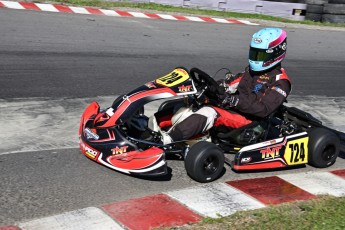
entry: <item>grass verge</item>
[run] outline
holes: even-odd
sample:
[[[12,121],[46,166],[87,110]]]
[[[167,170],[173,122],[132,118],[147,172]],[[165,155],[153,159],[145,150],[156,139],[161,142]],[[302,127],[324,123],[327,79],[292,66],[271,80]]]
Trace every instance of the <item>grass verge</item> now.
[[[230,229],[235,230],[254,229],[277,230],[293,229],[298,230],[303,229],[338,230],[345,229],[345,220],[344,216],[345,210],[345,197],[338,198],[329,196],[320,196],[319,198],[306,201],[298,201],[271,206],[262,209],[238,212],[230,216],[217,219],[206,218],[200,223],[181,227],[177,229],[196,230],[206,229],[219,230]]]
[[[299,21],[291,20],[283,18],[259,14],[255,14],[241,13],[221,11],[195,9],[183,7],[177,7],[171,6],[152,3],[137,3],[121,1],[122,2],[111,2],[99,0],[53,0],[53,2],[66,4],[70,5],[85,6],[96,7],[104,9],[123,8],[130,8],[146,10],[150,10],[162,12],[175,13],[193,15],[201,15],[214,17],[229,18],[239,18],[254,19],[272,21],[285,23],[302,24],[307,25],[324,26],[341,27],[345,27],[345,24],[338,24],[315,22],[307,20],[303,21]],[[35,2],[41,2],[43,3],[48,1],[42,0],[35,0]]]

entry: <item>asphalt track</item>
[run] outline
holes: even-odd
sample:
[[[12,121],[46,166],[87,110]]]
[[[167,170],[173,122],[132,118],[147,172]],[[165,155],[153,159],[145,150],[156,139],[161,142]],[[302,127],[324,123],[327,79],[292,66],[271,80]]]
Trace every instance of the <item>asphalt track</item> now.
[[[242,70],[247,60],[249,37],[261,26],[235,25],[225,25],[212,23],[176,22],[144,19],[112,18],[97,16],[72,15],[0,9],[0,102],[1,146],[0,158],[1,170],[0,225],[11,224],[15,222],[73,210],[191,186],[198,184],[189,179],[180,160],[172,158],[168,163],[172,173],[162,180],[144,180],[123,175],[96,164],[87,159],[75,148],[78,116],[87,103],[93,100],[99,100],[105,105],[112,100],[112,95],[118,95],[168,72],[176,66],[199,67],[212,74],[222,67],[229,67],[235,72]],[[301,28],[286,28],[288,35],[288,57],[283,63],[294,84],[292,102],[304,108],[313,111],[328,124],[344,131],[344,59],[342,46],[345,48],[344,31],[308,30]],[[245,173],[237,174],[228,169],[220,181],[268,176],[278,174],[275,172]],[[345,169],[344,153],[331,169]],[[314,171],[316,169],[308,167],[295,169],[294,172]],[[292,172],[279,170],[279,174]]]

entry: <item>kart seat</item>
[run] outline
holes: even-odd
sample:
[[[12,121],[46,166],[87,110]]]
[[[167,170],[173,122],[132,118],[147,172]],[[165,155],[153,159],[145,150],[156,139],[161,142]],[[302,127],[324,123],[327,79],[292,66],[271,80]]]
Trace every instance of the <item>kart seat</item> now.
[[[243,145],[255,143],[264,132],[266,127],[267,127],[267,123],[264,119],[259,121],[254,121],[251,123],[242,127],[235,129],[233,129],[228,127],[224,128],[229,131],[225,132],[223,128],[223,131],[217,132],[217,137],[221,139],[233,142],[235,144]]]

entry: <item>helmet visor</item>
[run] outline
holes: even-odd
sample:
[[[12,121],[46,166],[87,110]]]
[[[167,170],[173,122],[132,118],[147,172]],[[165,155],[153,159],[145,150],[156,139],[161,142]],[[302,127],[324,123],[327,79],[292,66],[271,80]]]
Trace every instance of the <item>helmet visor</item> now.
[[[249,60],[254,61],[262,61],[264,62],[273,59],[273,51],[270,53],[266,52],[268,51],[264,49],[252,48],[251,46],[249,53]]]

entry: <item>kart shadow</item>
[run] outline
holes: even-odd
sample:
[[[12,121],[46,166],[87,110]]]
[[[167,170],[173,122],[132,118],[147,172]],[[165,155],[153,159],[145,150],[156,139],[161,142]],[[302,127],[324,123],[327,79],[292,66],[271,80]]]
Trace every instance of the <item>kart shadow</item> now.
[[[137,178],[142,180],[153,181],[170,181],[172,177],[172,169],[169,167],[167,167],[167,174],[165,175],[152,176],[138,175],[132,175],[132,177]]]
[[[133,177],[144,180],[151,181],[170,181],[172,177],[172,172],[173,170],[169,167],[167,167],[167,174],[165,175],[153,176],[137,175],[133,175]],[[166,160],[171,161],[183,161],[182,157],[179,155],[171,154],[173,155],[168,155],[166,156]]]

